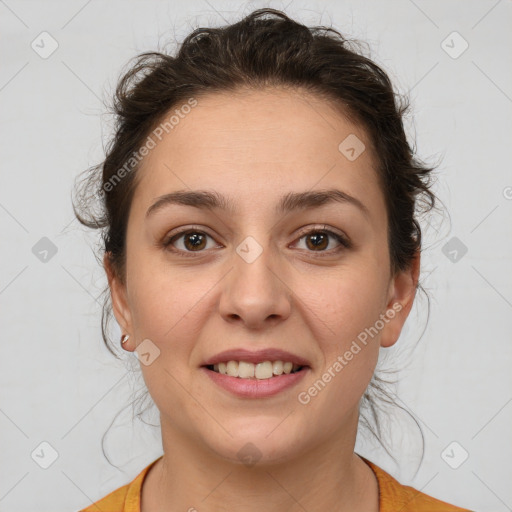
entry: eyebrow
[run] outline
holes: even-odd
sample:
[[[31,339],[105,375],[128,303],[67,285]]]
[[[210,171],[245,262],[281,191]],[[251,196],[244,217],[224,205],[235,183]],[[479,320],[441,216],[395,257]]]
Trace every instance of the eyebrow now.
[[[339,203],[350,204],[356,207],[369,219],[369,209],[358,199],[338,189],[327,189],[302,192],[290,192],[282,196],[275,208],[275,213],[281,215],[292,211],[299,210],[309,209],[333,203]],[[203,190],[178,190],[159,197],[149,208],[146,213],[146,218],[165,207],[174,204],[190,206],[201,209],[213,210],[214,209],[221,209],[233,215],[237,212],[236,206],[232,200],[215,191]]]

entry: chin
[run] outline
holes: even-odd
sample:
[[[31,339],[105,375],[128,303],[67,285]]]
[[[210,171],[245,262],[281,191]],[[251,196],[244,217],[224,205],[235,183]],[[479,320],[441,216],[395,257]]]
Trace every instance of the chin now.
[[[247,424],[247,419],[244,419],[244,425],[236,424],[223,425],[225,429],[233,435],[231,436],[223,431],[224,435],[220,438],[211,439],[211,429],[203,440],[217,456],[230,463],[249,467],[267,465],[274,465],[294,459],[299,451],[299,441],[303,439],[303,435],[293,435],[290,431],[290,426],[278,425],[282,419],[270,418],[267,421]]]

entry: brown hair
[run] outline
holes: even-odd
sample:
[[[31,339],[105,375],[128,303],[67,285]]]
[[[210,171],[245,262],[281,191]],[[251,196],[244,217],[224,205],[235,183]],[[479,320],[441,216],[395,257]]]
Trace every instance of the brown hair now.
[[[333,28],[304,26],[280,11],[272,9],[258,9],[234,24],[218,28],[198,28],[186,37],[174,56],[159,51],[140,54],[118,83],[113,108],[116,121],[115,132],[107,148],[104,162],[86,171],[77,202],[73,206],[78,220],[87,227],[101,229],[104,248],[119,279],[125,280],[126,245],[125,240],[129,210],[136,184],[138,161],[133,158],[150,133],[173,108],[193,97],[217,92],[234,91],[243,87],[258,88],[274,86],[307,90],[339,106],[343,114],[366,129],[378,162],[377,172],[385,198],[389,221],[388,238],[392,273],[409,268],[417,251],[421,249],[421,229],[415,214],[433,209],[437,198],[430,189],[433,168],[425,165],[417,159],[407,140],[403,124],[403,116],[410,107],[406,99],[395,93],[387,74],[360,51],[359,42],[347,39]],[[379,401],[395,403],[382,386],[386,381],[375,374],[360,404],[369,408],[377,429],[376,434],[363,414],[361,420],[379,440],[380,429],[377,411]],[[107,332],[112,310],[107,285],[102,316],[102,335],[107,348],[117,357],[109,346]],[[121,179],[115,180],[124,168]]]

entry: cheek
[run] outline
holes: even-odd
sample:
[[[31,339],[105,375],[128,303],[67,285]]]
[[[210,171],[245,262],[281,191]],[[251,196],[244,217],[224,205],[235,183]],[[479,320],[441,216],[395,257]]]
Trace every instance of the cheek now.
[[[375,328],[377,322],[382,311],[382,294],[385,284],[379,280],[378,272],[371,268],[348,267],[344,270],[337,269],[337,276],[323,281],[323,293],[300,297],[312,313],[310,317],[324,359],[323,368],[318,370],[316,389],[310,389],[309,396],[324,395],[317,402],[317,407],[324,403],[337,404],[332,414],[336,416],[356,405],[371,379],[377,362],[379,351],[380,330]]]
[[[199,316],[204,308],[204,296],[213,285],[194,278],[185,278],[183,273],[179,273],[174,269],[161,269],[147,264],[132,272],[131,293],[131,302],[135,337],[138,343],[148,339],[156,346],[154,350],[157,355],[148,365],[140,364],[145,383],[152,398],[160,411],[177,410],[183,407],[190,398],[183,388],[190,389],[190,371],[191,357],[195,345],[201,334],[201,320]]]
[[[189,287],[183,289],[177,280],[169,279],[159,279],[158,274],[154,273],[136,284],[134,283],[133,304],[134,326],[141,336],[152,339],[156,344],[161,345],[167,344],[180,333],[187,332],[191,335],[190,329],[190,319],[194,314],[194,304],[198,302],[197,294]]]
[[[301,299],[310,309],[314,313],[312,322],[321,330],[316,333],[319,340],[325,340],[325,347],[330,347],[329,351],[337,354],[362,332],[374,325],[379,316],[383,311],[385,284],[376,269],[366,266],[347,265],[339,268],[330,275],[326,275],[319,280],[315,280],[315,287],[302,286],[303,292]]]
[[[342,341],[337,346],[327,357],[326,366],[316,374],[307,387],[299,389],[297,394],[298,408],[304,413],[311,431],[320,432],[322,437],[327,438],[343,430],[346,426],[346,422],[358,414],[360,401],[372,378],[378,357],[378,344],[353,343],[349,341]]]
[[[317,428],[327,436],[338,430],[350,414],[358,409],[359,402],[373,376],[379,353],[379,334],[371,329],[379,318],[381,311],[381,303],[377,285],[369,286],[365,279],[371,283],[373,279],[367,274],[359,274],[351,270],[350,277],[339,279],[335,285],[331,284],[325,290],[324,301],[312,301],[314,323],[317,327],[317,340],[323,356],[323,367],[318,369],[308,387],[298,390],[303,394],[297,397],[300,404],[310,409],[307,417],[318,423]]]
[[[133,317],[133,322],[137,340],[148,338],[154,342],[162,352],[190,352],[196,340],[200,337],[201,321],[208,298],[208,292],[218,280],[218,276],[201,274],[200,278],[196,271],[171,266],[148,258],[144,261],[140,257],[140,264],[134,257],[134,262],[129,285],[131,309]],[[170,363],[178,358],[168,358]]]

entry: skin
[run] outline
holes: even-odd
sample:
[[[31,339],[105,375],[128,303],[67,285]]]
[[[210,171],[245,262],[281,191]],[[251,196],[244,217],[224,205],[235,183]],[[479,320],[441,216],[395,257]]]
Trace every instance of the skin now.
[[[409,269],[391,276],[385,202],[375,174],[376,162],[368,135],[326,101],[307,92],[273,89],[217,93],[198,98],[198,104],[144,157],[128,219],[126,277],[124,283],[104,259],[116,320],[130,339],[123,347],[129,351],[148,338],[161,352],[150,365],[141,364],[144,380],[160,414],[164,456],[149,472],[142,489],[142,512],[185,510],[212,511],[378,511],[378,485],[372,470],[354,453],[360,400],[373,375],[380,347],[390,347],[397,341],[414,299],[420,264],[419,252]],[[222,350],[244,347],[250,349],[277,347],[306,357],[312,368],[300,384],[267,399],[238,398],[215,385],[198,369],[205,360]],[[273,208],[283,194],[336,187],[359,199],[370,210],[367,217],[353,205],[336,203],[278,216]],[[309,389],[363,331],[398,302],[403,307],[306,406],[298,402],[297,393]],[[167,206],[146,219],[146,210],[163,194],[182,189],[212,189],[232,199],[239,211],[235,217],[221,210],[208,211],[182,205]],[[185,235],[174,241],[174,249],[192,254],[183,258],[161,244],[172,231],[194,225],[209,235],[198,253]],[[320,229],[324,226],[347,235],[353,246],[346,249],[330,236],[318,250],[300,228]],[[236,247],[249,235],[261,245],[263,253],[250,265],[236,253]],[[350,134],[355,134],[367,148],[355,161],[349,161],[337,147]],[[250,441],[258,448],[261,457],[254,466],[244,465],[236,453]]]

